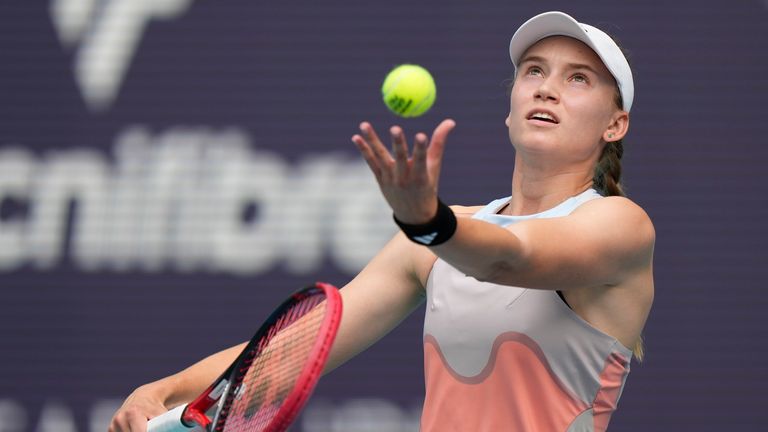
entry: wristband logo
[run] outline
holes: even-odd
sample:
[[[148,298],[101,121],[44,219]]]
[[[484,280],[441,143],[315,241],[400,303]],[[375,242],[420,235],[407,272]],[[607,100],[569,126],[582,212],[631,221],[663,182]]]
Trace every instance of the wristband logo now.
[[[156,19],[168,20],[176,18],[186,12],[193,0],[50,0],[49,12],[55,29],[63,46],[67,48],[74,48],[73,69],[77,85],[89,109],[94,112],[106,111],[114,101],[146,28],[149,22]]]
[[[407,238],[416,243],[428,246],[435,246],[443,243],[450,239],[456,231],[457,225],[457,219],[451,208],[438,199],[437,212],[434,218],[430,221],[424,224],[408,224],[401,222],[393,213],[393,218],[395,222],[400,228]]]
[[[430,245],[438,235],[438,232],[433,232],[433,233],[426,235],[413,237],[414,240],[425,245]]]

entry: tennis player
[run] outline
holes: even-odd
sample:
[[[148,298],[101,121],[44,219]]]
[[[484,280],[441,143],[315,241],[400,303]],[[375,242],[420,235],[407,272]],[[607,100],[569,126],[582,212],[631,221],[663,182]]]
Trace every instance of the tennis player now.
[[[445,119],[430,136],[417,133],[411,154],[401,127],[390,127],[391,146],[385,146],[369,123],[360,124],[361,132],[352,138],[373,172],[401,230],[343,291],[344,317],[326,370],[336,367],[382,337],[427,299],[424,338],[426,393],[421,425],[422,431],[605,431],[624,387],[632,358],[642,358],[641,334],[653,300],[652,258],[656,232],[646,212],[623,195],[620,182],[623,137],[627,134],[634,91],[632,72],[623,52],[607,34],[557,11],[531,17],[512,36],[510,52],[515,71],[506,123],[515,152],[510,195],[478,207],[445,206],[437,196],[443,150],[455,122]],[[179,373],[137,389],[114,416],[110,431],[142,431],[148,419],[195,396],[223,370],[240,350],[235,347],[212,356]]]

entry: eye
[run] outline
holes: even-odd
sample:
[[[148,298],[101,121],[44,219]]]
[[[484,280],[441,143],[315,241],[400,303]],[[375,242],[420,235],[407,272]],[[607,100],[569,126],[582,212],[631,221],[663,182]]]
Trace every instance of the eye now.
[[[528,69],[527,74],[530,75],[539,76],[543,75],[543,72],[541,68],[537,66],[532,66]]]
[[[589,80],[587,76],[583,74],[577,73],[578,74],[574,74],[571,78],[571,81],[581,83],[585,83],[585,84],[589,83]]]

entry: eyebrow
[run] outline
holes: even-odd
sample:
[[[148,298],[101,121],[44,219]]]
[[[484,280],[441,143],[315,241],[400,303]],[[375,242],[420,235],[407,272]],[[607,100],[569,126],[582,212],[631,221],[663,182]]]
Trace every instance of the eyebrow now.
[[[566,66],[570,69],[585,69],[599,76],[599,72],[594,68],[588,64],[576,63],[567,63]],[[520,61],[520,65],[521,65],[527,62],[542,63],[546,64],[547,62],[545,58],[538,56],[526,56]]]

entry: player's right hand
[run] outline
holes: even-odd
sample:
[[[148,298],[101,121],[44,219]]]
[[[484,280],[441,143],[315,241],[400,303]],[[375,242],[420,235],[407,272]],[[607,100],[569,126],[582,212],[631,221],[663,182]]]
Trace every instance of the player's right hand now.
[[[138,388],[129,396],[118,410],[113,417],[108,430],[110,432],[146,432],[148,419],[153,418],[166,412],[168,409],[163,403],[161,399],[154,394],[149,387],[143,386]]]

